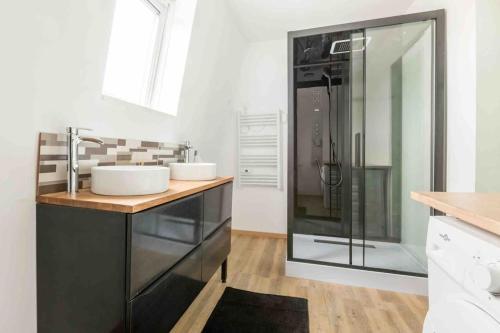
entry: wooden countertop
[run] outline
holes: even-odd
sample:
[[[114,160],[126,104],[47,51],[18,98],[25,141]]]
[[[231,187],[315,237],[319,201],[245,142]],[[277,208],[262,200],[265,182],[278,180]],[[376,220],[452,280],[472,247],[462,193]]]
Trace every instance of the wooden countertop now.
[[[465,222],[500,236],[500,193],[462,193],[440,192],[412,192],[411,197],[415,200],[447,214],[455,217]]]
[[[106,196],[94,194],[87,189],[83,190],[72,196],[66,192],[61,192],[41,195],[36,198],[38,203],[59,205],[93,209],[126,213],[135,213],[200,192],[233,181],[233,177],[219,177],[214,180],[208,181],[186,181],[170,180],[169,189],[165,192],[151,195],[131,196]]]

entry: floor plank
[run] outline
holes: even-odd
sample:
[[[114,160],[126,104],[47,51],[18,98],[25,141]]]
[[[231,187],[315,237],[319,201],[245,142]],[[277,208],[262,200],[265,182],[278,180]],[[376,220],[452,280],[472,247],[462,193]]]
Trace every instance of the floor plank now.
[[[232,239],[232,249],[228,261],[228,270],[227,285],[236,288],[258,292],[307,298],[309,303],[310,332],[339,332],[344,333],[385,332],[421,332],[423,322],[427,308],[427,298],[415,295],[340,285],[311,280],[287,277],[283,274],[286,255],[286,239],[254,237],[246,235],[235,235]],[[191,332],[196,333],[201,331],[222,294],[226,285],[220,282],[220,271],[210,281],[172,330],[177,333]]]

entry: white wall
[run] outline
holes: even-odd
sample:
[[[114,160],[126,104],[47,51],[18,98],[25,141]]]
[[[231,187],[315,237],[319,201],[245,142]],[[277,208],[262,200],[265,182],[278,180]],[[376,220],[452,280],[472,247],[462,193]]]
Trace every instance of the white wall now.
[[[35,174],[34,164],[36,152],[35,142],[36,138],[33,105],[33,98],[34,89],[32,72],[33,64],[33,44],[36,39],[26,22],[26,16],[34,20],[34,12],[27,2],[15,2],[6,7],[3,1],[0,5],[0,39],[1,43],[0,68],[0,107],[2,118],[0,125],[0,262],[0,332],[35,332],[35,247],[34,196]]]
[[[447,136],[447,191],[464,192],[475,191],[476,122],[476,55],[475,48],[476,28],[475,24],[476,18],[475,1],[471,0],[415,0],[409,9],[408,13],[440,9],[445,7],[447,14]]]
[[[183,141],[187,139],[191,140],[201,156],[205,161],[217,162],[217,174],[222,175],[233,175],[236,160],[232,157],[235,151],[235,96],[243,59],[247,45],[246,39],[240,33],[223,1],[206,0],[199,4],[199,11],[205,14],[195,20],[194,35],[189,54],[181,97],[178,125],[179,140]]]
[[[235,98],[235,112],[245,110],[249,113],[266,113],[282,111],[286,114],[287,110],[287,43],[286,39],[250,43],[244,56],[237,92]],[[283,175],[284,188],[280,190],[274,188],[240,187],[236,184],[234,191],[233,214],[233,227],[242,230],[254,230],[266,232],[286,233],[286,209],[287,205],[286,190],[286,147],[287,125],[284,121],[282,128],[284,142],[282,151],[284,164]],[[233,173],[237,174],[236,164]],[[232,135],[237,135],[235,129]],[[237,155],[232,155],[235,161]]]
[[[500,0],[481,0],[476,3],[477,9],[477,28],[477,141],[476,191],[500,191],[500,137],[498,133],[500,121],[500,98],[499,89],[500,67],[499,63],[500,55],[500,45],[497,40],[500,35]]]
[[[252,42],[285,38],[287,31],[298,30],[377,18],[387,16],[398,15],[406,10],[414,0],[296,0],[292,1],[288,0],[227,0],[235,15],[245,36]]]
[[[100,94],[113,8],[113,1],[92,0],[40,1],[5,1],[0,3],[0,39],[2,46],[0,57],[0,107],[3,117],[0,130],[0,203],[0,332],[36,332],[35,227],[35,175],[37,135],[39,131],[62,132],[68,124],[93,128],[95,135],[167,141],[179,141],[191,136],[210,154],[220,154],[213,144],[200,142],[208,124],[202,122],[219,110],[229,110],[227,97],[232,93],[232,83],[239,74],[241,48],[237,47],[243,39],[230,19],[223,0],[199,0],[185,80],[181,94],[181,103],[177,118],[108,98],[103,99]],[[226,136],[219,123],[211,123],[211,128]],[[215,142],[219,137],[212,134],[205,137]]]

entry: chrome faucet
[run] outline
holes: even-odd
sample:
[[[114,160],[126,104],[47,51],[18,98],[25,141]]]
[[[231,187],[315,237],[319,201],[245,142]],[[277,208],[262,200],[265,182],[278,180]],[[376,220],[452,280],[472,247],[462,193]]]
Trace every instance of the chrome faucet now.
[[[79,130],[84,130],[91,131],[91,129],[72,127],[67,127],[67,143],[68,155],[67,162],[68,160],[67,177],[67,192],[73,194],[78,191],[79,175],[78,152],[78,146],[80,142],[93,142],[99,144],[103,144],[103,141],[99,139],[90,137],[81,137],[79,134]]]
[[[184,163],[189,163],[190,161],[190,151],[191,151],[193,147],[190,142],[191,141],[187,140],[184,145],[184,154],[185,160],[184,158]]]

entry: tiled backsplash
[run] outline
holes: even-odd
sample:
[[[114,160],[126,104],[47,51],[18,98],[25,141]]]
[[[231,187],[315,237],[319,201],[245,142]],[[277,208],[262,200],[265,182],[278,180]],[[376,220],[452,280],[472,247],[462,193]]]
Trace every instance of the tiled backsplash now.
[[[89,142],[82,142],[79,146],[79,152],[80,181],[79,188],[90,188],[90,170],[92,166],[111,165],[164,165],[168,167],[168,163],[182,161],[181,145],[177,144],[126,139],[106,138],[99,137],[105,143],[101,145]],[[44,194],[65,191],[67,174],[67,155],[66,134],[40,133],[39,144],[37,194]]]

